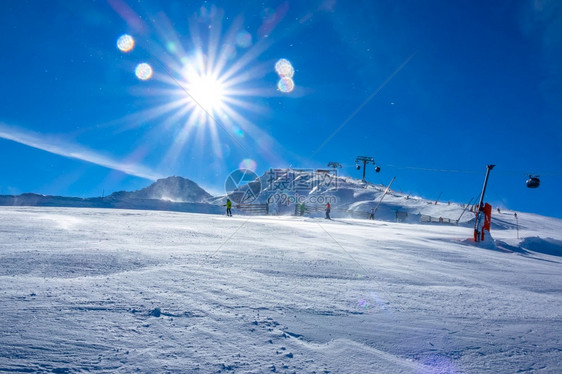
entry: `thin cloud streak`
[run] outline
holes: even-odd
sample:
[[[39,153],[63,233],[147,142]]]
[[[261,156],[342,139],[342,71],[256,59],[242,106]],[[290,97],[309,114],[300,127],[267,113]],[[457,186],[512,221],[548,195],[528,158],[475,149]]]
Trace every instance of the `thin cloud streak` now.
[[[19,129],[0,122],[0,138],[12,141],[61,156],[80,160],[122,172],[126,174],[152,180],[156,180],[164,177],[158,173],[143,166],[131,163],[121,162],[117,161],[75,144],[71,144],[60,139],[54,139],[43,134],[36,133],[28,130]]]

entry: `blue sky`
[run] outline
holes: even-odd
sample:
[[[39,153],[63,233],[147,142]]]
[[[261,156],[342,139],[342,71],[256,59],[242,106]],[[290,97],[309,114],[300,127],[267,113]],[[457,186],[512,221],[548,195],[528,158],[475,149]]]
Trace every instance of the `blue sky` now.
[[[361,178],[354,166],[356,155],[373,156],[382,172],[366,171],[369,182],[387,184],[395,176],[394,189],[442,201],[466,202],[480,192],[487,164],[494,164],[486,199],[495,205],[562,218],[559,189],[562,181],[562,67],[562,6],[554,0],[518,1],[215,1],[131,1],[121,0],[43,1],[7,0],[0,3],[0,92],[0,194],[38,193],[87,197],[146,187],[155,178],[177,175],[190,178],[214,193],[223,192],[226,175],[240,166],[254,167],[259,175],[274,167],[322,168],[332,160],[343,164],[340,174]],[[281,92],[275,65],[281,58],[289,61],[294,69],[292,92]],[[126,34],[135,39],[134,49],[124,52],[117,47],[118,38]],[[540,174],[542,184],[536,191],[524,187],[528,173]],[[144,81],[134,73],[139,63],[149,63],[154,74]],[[194,79],[203,81],[203,91],[218,85],[209,100]]]

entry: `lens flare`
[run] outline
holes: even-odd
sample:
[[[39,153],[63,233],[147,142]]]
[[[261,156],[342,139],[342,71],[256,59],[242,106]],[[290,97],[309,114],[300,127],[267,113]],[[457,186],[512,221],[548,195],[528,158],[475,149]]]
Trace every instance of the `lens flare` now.
[[[236,42],[237,46],[244,48],[249,48],[252,44],[252,37],[250,33],[244,30],[241,30],[236,36]]]
[[[367,300],[363,299],[362,299],[357,302],[357,306],[361,309],[363,309],[367,310],[372,308],[372,306]]]
[[[247,169],[252,171],[255,172],[257,168],[257,162],[252,159],[244,159],[240,162],[239,167],[239,169]]]
[[[424,372],[437,373],[455,373],[460,372],[452,360],[448,357],[444,355],[440,354],[429,354],[429,355],[421,359],[421,363],[423,366]]]
[[[178,48],[175,42],[169,41],[166,44],[166,50],[171,53],[173,54],[177,53],[178,49]]]
[[[135,42],[132,36],[128,35],[129,34],[125,34],[121,36],[120,36],[117,41],[117,46],[120,51],[125,52],[130,52],[134,48]]]
[[[268,8],[266,8],[262,10],[262,18],[264,23],[271,23],[275,21],[276,13],[274,9]]]
[[[228,60],[232,60],[236,58],[237,54],[237,52],[235,46],[230,44],[226,44],[225,46],[224,44],[224,53]]]
[[[292,65],[288,60],[284,59],[280,59],[275,65],[275,69],[277,73],[280,77],[285,78],[283,77],[293,78],[294,74],[294,69]]]
[[[244,131],[238,127],[235,127],[234,130],[234,132],[238,137],[243,138],[244,136]]]
[[[295,86],[294,82],[291,78],[287,77],[282,77],[279,82],[277,86],[279,91],[283,92],[284,93],[289,93],[293,91]]]
[[[151,66],[147,63],[141,63],[135,68],[135,73],[138,79],[145,81],[151,78],[153,74],[153,70]]]
[[[231,149],[230,145],[229,145],[225,143],[221,144],[219,148],[215,149],[214,150],[215,156],[222,158],[225,157],[229,157],[231,153]]]

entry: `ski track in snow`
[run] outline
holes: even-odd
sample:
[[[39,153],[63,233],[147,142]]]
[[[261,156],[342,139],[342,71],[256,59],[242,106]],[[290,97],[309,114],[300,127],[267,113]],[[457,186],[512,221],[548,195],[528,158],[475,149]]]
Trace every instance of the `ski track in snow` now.
[[[318,373],[474,373],[559,372],[562,355],[562,247],[562,221],[520,213],[521,231],[518,241],[514,228],[492,231],[496,244],[479,247],[466,240],[473,232],[467,227],[407,224],[349,219],[328,220],[297,217],[232,217],[185,213],[97,209],[1,207],[0,212],[0,372],[151,372],[252,373],[275,372]]]

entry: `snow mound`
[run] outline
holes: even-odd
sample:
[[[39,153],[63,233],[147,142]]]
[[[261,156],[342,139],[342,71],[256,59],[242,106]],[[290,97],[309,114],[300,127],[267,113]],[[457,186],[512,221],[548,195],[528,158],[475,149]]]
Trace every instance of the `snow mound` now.
[[[527,237],[520,243],[520,247],[534,252],[555,256],[562,256],[562,241],[550,238],[545,238],[545,239],[538,237]]]

